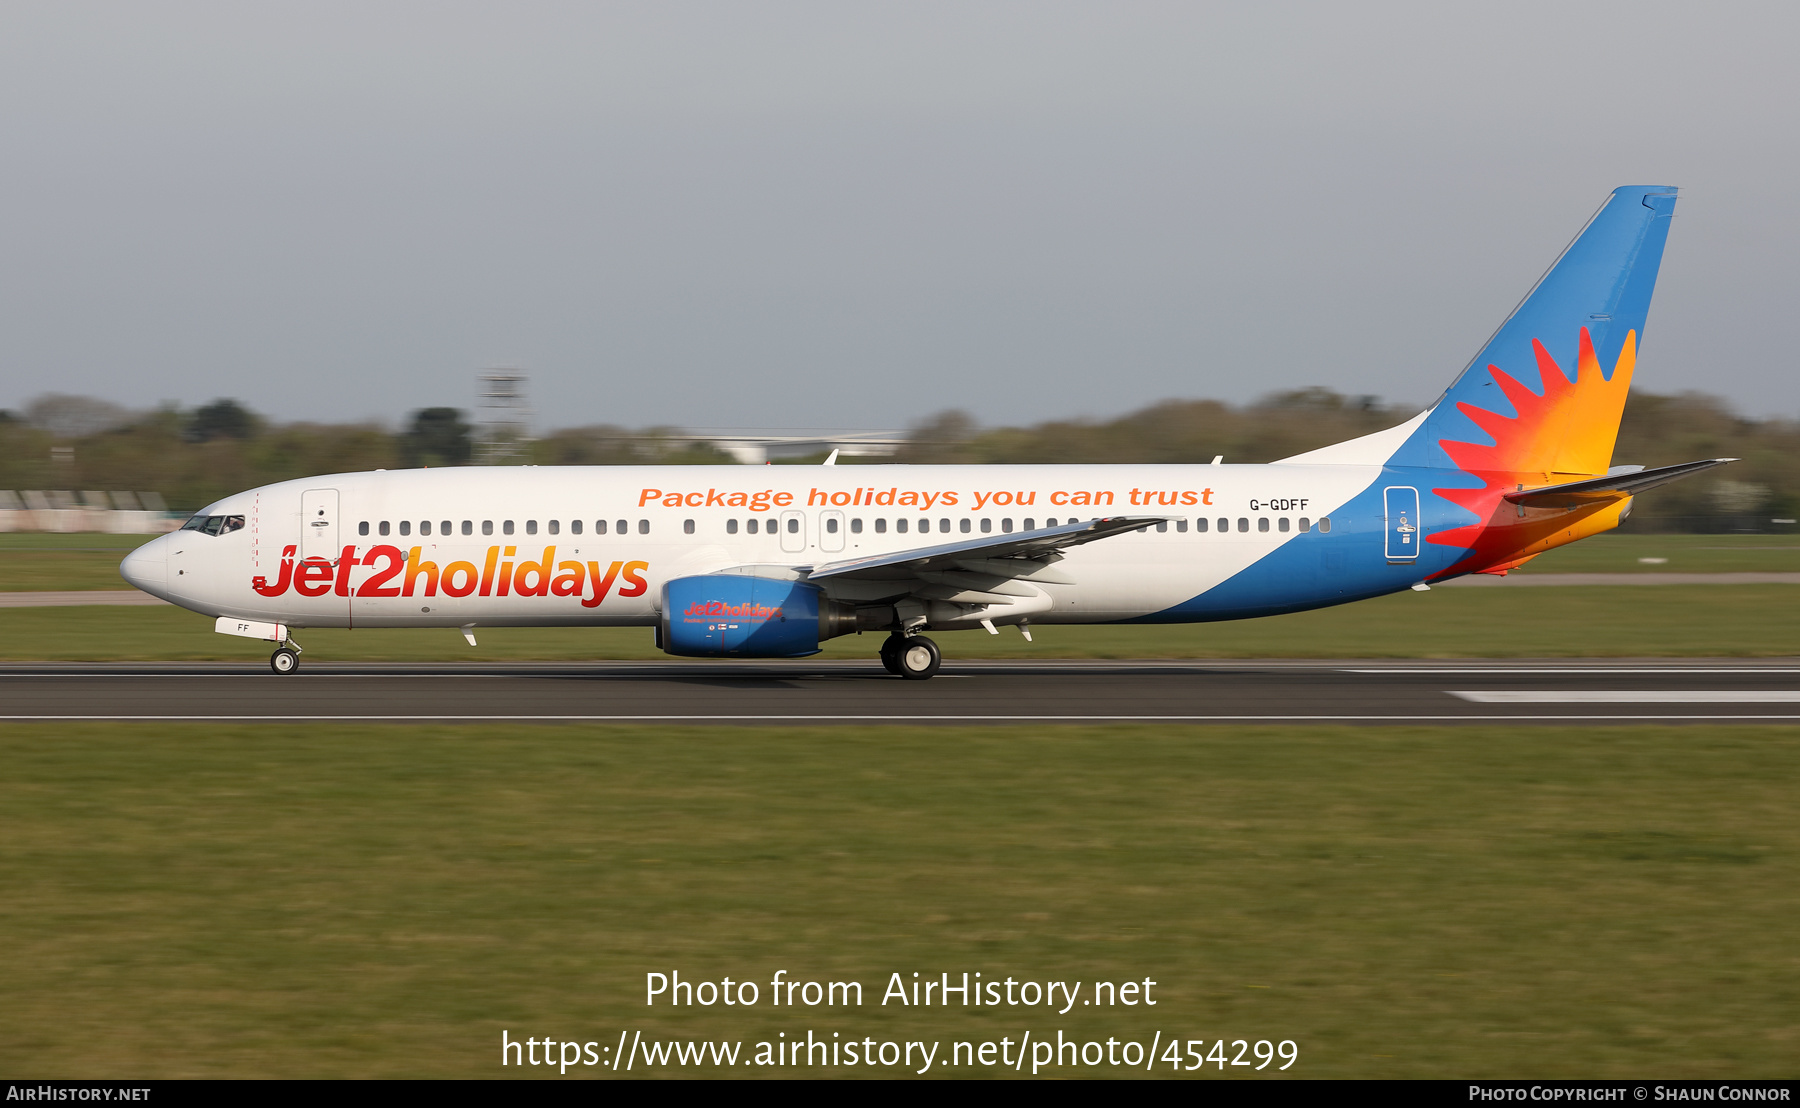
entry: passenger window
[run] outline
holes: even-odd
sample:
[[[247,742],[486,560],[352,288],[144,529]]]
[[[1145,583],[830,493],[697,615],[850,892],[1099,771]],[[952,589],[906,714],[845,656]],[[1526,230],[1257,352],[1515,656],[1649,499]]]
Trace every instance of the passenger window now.
[[[1046,518],[1045,525],[1048,528],[1053,528],[1059,525],[1056,517]]]
[[[472,534],[472,521],[468,520],[464,520],[461,524],[461,532],[463,535],[468,536]]]
[[[1240,533],[1249,531],[1249,520],[1244,517],[1240,517],[1237,521],[1237,529]]]
[[[1270,529],[1270,521],[1268,517],[1259,517],[1258,522],[1258,532],[1268,532]]]
[[[1186,533],[1188,530],[1188,523],[1185,518],[1176,521],[1176,529],[1178,533]]]
[[[419,525],[419,532],[421,536],[430,536],[432,533],[432,522],[428,521],[421,521]]]
[[[440,522],[439,534],[443,536],[448,536],[452,535],[452,521],[446,520]]]
[[[594,533],[597,535],[606,535],[608,532],[608,520],[600,519],[595,521]]]
[[[799,529],[799,522],[798,518],[788,518],[786,530],[791,534],[798,533]]]
[[[908,532],[909,524],[908,520],[904,517],[896,520],[895,525],[895,529],[897,533],[904,534]]]
[[[825,529],[828,534],[835,534],[839,531],[837,517],[828,517],[825,521]]]
[[[1001,522],[1002,533],[1011,533],[1013,530],[1013,520],[1010,518],[1003,518]]]
[[[737,534],[739,529],[739,525],[737,520],[735,518],[726,520],[726,534]]]
[[[1290,520],[1286,517],[1281,517],[1278,521],[1278,530],[1283,533],[1290,531]]]
[[[874,521],[874,533],[883,534],[887,532],[887,521],[883,518],[879,518]]]
[[[1034,520],[1028,517],[1023,520],[1023,530],[1028,531],[1034,530]]]
[[[859,518],[852,518],[850,521],[850,532],[853,534],[860,534],[863,530],[863,521]]]
[[[747,533],[752,534],[758,534],[758,521],[755,517],[747,520],[745,525]]]
[[[379,536],[387,536],[390,532],[390,526],[389,521],[384,521],[379,522],[378,529]]]
[[[571,534],[580,536],[583,532],[583,524],[581,520],[571,520],[570,527]]]
[[[941,518],[939,522],[939,529],[940,533],[948,533],[951,529],[951,521],[947,518]],[[965,530],[967,527],[967,522],[965,521]]]
[[[515,532],[515,523],[511,520],[505,520],[502,524],[502,533],[505,535],[513,535]]]
[[[1219,518],[1217,521],[1217,530],[1222,533],[1230,531],[1230,522],[1228,518]]]
[[[648,534],[650,530],[650,522],[646,519],[641,519],[638,523],[638,534]]]
[[[1194,521],[1194,528],[1196,533],[1208,533],[1210,526],[1210,521],[1206,518],[1199,518]]]
[[[481,526],[481,533],[485,536],[491,536],[494,532],[494,528],[493,521],[489,520],[483,520]]]
[[[359,536],[368,536],[370,533],[370,525],[367,521],[359,522],[358,529]],[[198,525],[190,528],[200,530],[204,525],[204,520],[199,520]],[[188,526],[182,529],[190,529]]]
[[[1302,533],[1310,531],[1310,522],[1308,517],[1300,517],[1298,521],[1298,530]]]
[[[625,535],[629,533],[628,520],[621,519],[616,521],[616,534],[621,535]]]
[[[536,520],[527,520],[525,526],[525,533],[528,535],[534,535],[538,533],[538,524]]]
[[[560,531],[560,523],[556,520],[550,520],[547,524],[547,530],[550,535],[557,535]]]
[[[691,535],[695,533],[695,521],[691,519],[684,520],[683,528],[684,534]]]
[[[411,529],[411,520],[404,520],[399,522],[399,535],[406,536],[410,535]]]
[[[980,531],[985,534],[992,532],[992,523],[990,518],[983,518],[980,522]]]
[[[1168,525],[1167,521],[1159,521],[1155,526],[1158,533],[1166,533],[1168,530]]]
[[[1317,527],[1320,532],[1327,533],[1331,532],[1331,522],[1329,517],[1324,517],[1318,520]]]

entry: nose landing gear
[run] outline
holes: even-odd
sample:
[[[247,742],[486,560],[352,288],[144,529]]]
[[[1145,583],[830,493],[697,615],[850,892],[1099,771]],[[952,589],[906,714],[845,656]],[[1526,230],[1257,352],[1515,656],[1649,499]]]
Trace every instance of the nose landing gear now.
[[[926,680],[936,674],[941,666],[941,651],[931,639],[918,635],[907,637],[896,633],[890,635],[881,648],[880,659],[888,672],[910,680]]]
[[[295,672],[298,666],[301,649],[298,644],[288,640],[280,645],[273,653],[270,658],[271,669],[277,674],[285,675]]]

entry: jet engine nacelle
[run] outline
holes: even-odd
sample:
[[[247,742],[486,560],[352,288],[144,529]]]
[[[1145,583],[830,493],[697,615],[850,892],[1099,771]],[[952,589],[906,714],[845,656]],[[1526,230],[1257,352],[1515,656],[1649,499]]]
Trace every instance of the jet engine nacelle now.
[[[827,598],[819,587],[799,581],[730,574],[712,574],[672,579],[663,586],[658,641],[662,649],[671,655],[703,657],[798,657],[818,653],[820,641],[857,630],[857,613],[853,606]]]

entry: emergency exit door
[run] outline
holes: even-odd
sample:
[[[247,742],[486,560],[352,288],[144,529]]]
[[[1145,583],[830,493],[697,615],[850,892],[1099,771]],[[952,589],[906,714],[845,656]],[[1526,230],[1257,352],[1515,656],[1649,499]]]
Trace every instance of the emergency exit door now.
[[[1388,487],[1384,491],[1386,530],[1386,554],[1388,563],[1412,562],[1418,557],[1422,535],[1420,521],[1418,489],[1412,487]]]
[[[335,562],[339,554],[338,539],[338,520],[339,492],[335,489],[304,490],[302,501],[302,559],[319,558]]]
[[[798,511],[783,511],[779,520],[781,526],[780,545],[783,552],[794,553],[803,552],[807,546],[807,539],[805,527],[805,513]]]
[[[845,548],[845,522],[843,513],[836,511],[825,511],[820,513],[818,538],[820,549],[826,552],[839,552]]]

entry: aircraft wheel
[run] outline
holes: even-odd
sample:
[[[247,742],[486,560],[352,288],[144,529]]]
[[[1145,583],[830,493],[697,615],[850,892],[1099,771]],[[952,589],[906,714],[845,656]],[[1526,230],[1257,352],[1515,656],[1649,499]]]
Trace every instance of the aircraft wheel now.
[[[895,675],[900,675],[901,671],[899,652],[904,646],[906,641],[902,636],[895,634],[885,640],[879,651],[879,658],[885,670],[889,673]]]
[[[271,668],[275,673],[285,675],[293,672],[297,669],[299,660],[298,653],[287,647],[278,648],[271,656],[270,661]]]
[[[926,680],[937,673],[941,665],[941,652],[933,641],[923,636],[914,636],[905,640],[897,653],[900,675],[908,680]]]

